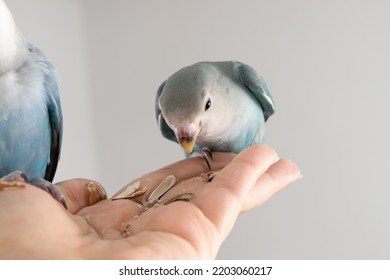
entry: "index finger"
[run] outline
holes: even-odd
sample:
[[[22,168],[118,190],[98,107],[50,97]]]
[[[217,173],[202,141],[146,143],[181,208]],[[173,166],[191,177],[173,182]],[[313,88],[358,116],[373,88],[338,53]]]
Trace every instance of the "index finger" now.
[[[242,152],[213,179],[214,180],[199,192],[193,202],[199,207],[204,214],[216,227],[217,231],[221,234],[223,239],[227,236],[234,224],[241,210],[242,204],[247,195],[256,184],[257,180],[261,177],[272,164],[278,160],[276,152],[270,147],[263,145],[255,145]]]
[[[146,198],[168,175],[174,175],[178,182],[183,181],[188,179],[210,171],[207,166],[203,159],[199,157],[185,159],[174,163],[155,171],[148,173],[130,182],[115,194],[114,193],[114,197],[119,195],[122,192],[129,186],[133,184],[134,182],[139,181],[141,187],[147,187]],[[213,153],[213,157],[211,165],[212,170],[219,170],[223,168],[232,161],[236,154],[228,153],[223,153],[218,152]]]

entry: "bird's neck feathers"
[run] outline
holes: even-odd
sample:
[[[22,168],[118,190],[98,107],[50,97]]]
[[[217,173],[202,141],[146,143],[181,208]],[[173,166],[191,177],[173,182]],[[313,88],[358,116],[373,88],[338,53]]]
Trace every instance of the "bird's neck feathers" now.
[[[0,0],[0,75],[11,70],[19,67],[23,62],[27,54],[26,43],[23,38],[19,31],[9,10],[5,4],[4,1]]]

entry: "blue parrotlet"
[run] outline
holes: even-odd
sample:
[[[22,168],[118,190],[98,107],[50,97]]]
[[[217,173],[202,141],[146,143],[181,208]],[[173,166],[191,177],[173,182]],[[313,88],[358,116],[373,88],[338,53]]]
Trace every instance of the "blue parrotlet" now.
[[[219,62],[199,62],[181,69],[170,76],[157,90],[155,105],[156,116],[162,135],[166,138],[181,144],[187,157],[191,155],[203,156],[210,169],[210,159],[213,152],[229,152],[238,153],[250,146],[257,143],[263,143],[265,135],[265,122],[275,111],[273,98],[265,81],[251,66],[237,61],[223,61]]]
[[[15,24],[14,20],[4,1],[0,0],[0,185],[0,189],[15,185],[17,181],[26,182],[36,186],[48,192],[66,207],[64,196],[57,186],[51,183],[54,177],[60,155],[62,134],[62,113],[58,88],[53,66],[39,49],[25,41]]]

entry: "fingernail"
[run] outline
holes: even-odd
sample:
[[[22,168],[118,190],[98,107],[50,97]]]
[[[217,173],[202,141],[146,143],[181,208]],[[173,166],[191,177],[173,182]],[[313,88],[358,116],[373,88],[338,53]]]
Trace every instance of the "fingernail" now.
[[[103,186],[97,182],[91,181],[86,184],[86,186],[90,194],[89,203],[89,205],[92,205],[102,200],[107,199],[107,195],[105,190]]]

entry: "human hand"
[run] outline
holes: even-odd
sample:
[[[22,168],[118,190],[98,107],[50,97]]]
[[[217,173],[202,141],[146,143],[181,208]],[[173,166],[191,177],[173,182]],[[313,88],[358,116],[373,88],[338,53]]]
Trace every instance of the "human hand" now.
[[[200,158],[186,159],[145,175],[131,182],[140,181],[141,185],[148,186],[147,197],[164,178],[172,174],[178,179],[178,183],[163,196],[165,200],[184,192],[194,194],[189,202],[178,201],[165,205],[158,205],[146,209],[136,200],[102,200],[90,206],[90,195],[105,192],[95,184],[85,186],[92,181],[84,179],[74,179],[61,182],[57,184],[65,195],[69,210],[66,210],[48,194],[30,185],[22,189],[17,188],[0,191],[0,259],[194,259],[201,258],[210,259],[215,257],[219,248],[231,230],[240,213],[251,209],[263,203],[300,177],[299,168],[289,160],[279,159],[275,151],[265,145],[255,145],[237,155],[220,153],[213,153],[212,167],[216,170],[223,169],[208,183],[207,168]]]

